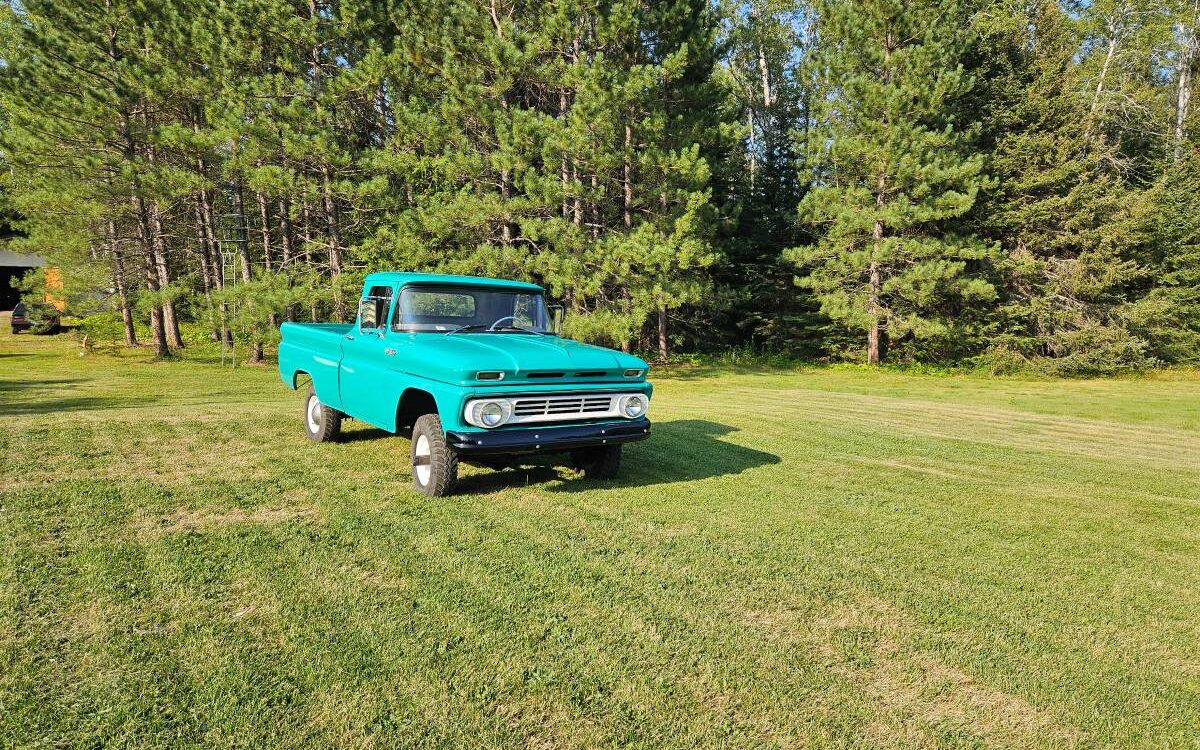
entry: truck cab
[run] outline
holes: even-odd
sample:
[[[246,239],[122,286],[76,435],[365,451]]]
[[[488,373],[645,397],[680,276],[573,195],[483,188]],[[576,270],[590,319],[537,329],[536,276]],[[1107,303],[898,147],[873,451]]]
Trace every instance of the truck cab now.
[[[648,437],[651,428],[647,413],[652,394],[647,362],[632,355],[563,338],[541,287],[524,282],[452,275],[386,272],[367,275],[353,324],[283,323],[279,357],[279,376],[290,389],[309,385],[304,407],[304,427],[309,438],[319,442],[337,440],[343,418],[353,418],[394,433],[410,434],[414,488],[428,495],[444,495],[454,490],[460,459],[499,468],[522,455],[562,452],[586,476],[609,479],[618,474],[622,444]]]

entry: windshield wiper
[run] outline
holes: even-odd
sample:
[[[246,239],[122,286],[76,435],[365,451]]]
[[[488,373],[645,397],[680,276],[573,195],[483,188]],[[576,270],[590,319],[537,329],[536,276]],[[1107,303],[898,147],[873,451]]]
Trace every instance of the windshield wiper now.
[[[461,326],[445,333],[445,335],[449,335],[457,333],[469,331],[475,329],[487,330],[490,325],[483,323],[474,323]]]
[[[534,329],[511,325],[504,325],[496,328],[497,331],[504,330],[511,330],[534,334],[542,336],[547,336],[552,334]]]

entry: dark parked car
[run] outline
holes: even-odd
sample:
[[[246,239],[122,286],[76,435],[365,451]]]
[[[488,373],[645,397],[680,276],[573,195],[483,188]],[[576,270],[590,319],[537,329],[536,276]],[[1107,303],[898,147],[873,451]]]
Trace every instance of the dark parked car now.
[[[37,311],[30,313],[23,302],[18,302],[13,310],[11,320],[11,328],[14,335],[23,330],[31,330],[35,333],[52,333],[60,327],[60,318],[51,308],[48,313]]]

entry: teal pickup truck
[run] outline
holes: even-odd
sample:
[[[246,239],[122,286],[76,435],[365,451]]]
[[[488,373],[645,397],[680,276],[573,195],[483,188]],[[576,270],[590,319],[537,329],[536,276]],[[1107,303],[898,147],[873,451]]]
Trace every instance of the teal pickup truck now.
[[[394,433],[410,434],[413,485],[424,494],[441,496],[454,490],[460,458],[498,469],[511,464],[515,456],[538,453],[568,453],[575,468],[594,478],[613,478],[619,469],[622,444],[649,436],[648,408],[652,392],[646,361],[628,354],[561,338],[561,314],[552,316],[541,287],[523,282],[464,276],[387,272],[367,275],[354,324],[283,323],[278,361],[281,379],[292,390],[309,383],[303,417],[308,437],[316,442],[336,440],[343,418],[350,417]]]

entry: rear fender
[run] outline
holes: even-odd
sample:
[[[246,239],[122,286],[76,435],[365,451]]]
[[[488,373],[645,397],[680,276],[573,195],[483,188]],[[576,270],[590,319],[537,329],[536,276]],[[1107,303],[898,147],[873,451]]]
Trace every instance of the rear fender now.
[[[338,362],[310,349],[283,341],[279,348],[278,362],[281,379],[286,386],[293,389],[301,387],[306,380],[310,380],[318,398],[324,405],[341,411],[342,405],[338,384]]]

